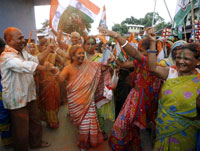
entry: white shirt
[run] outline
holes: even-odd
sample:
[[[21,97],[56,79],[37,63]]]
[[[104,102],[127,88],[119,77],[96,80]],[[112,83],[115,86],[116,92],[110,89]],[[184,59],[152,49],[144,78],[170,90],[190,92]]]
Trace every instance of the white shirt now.
[[[169,67],[169,71],[168,76],[166,80],[173,78],[177,78],[178,77],[178,73],[176,69],[172,68]],[[200,71],[197,67],[196,70],[199,74],[200,72]]]
[[[6,109],[10,109],[10,110],[24,107],[29,102],[36,99],[36,89],[34,80],[33,75],[38,65],[38,59],[30,54],[24,50],[22,52],[23,56],[17,51],[11,47],[7,46],[4,51],[1,55],[0,60],[0,66],[2,78],[1,84],[2,82],[2,96],[3,104]]]

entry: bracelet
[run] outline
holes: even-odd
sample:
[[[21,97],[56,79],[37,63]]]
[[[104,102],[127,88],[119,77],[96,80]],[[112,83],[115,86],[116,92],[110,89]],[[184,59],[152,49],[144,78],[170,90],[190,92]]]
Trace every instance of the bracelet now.
[[[124,48],[128,43],[127,39],[126,42],[120,47]]]
[[[158,51],[156,50],[150,50],[149,48],[148,53],[156,53],[157,55]]]

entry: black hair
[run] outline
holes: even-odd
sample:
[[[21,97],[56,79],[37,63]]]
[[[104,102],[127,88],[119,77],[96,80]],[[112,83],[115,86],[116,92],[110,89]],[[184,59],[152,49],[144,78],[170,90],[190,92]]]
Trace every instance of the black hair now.
[[[5,42],[1,37],[0,40],[0,48],[1,48],[5,47],[6,43]]]
[[[200,44],[198,43],[188,43],[190,44],[186,44],[182,46],[182,50],[187,49],[193,52],[194,53],[194,57],[197,59],[199,59],[200,57]]]

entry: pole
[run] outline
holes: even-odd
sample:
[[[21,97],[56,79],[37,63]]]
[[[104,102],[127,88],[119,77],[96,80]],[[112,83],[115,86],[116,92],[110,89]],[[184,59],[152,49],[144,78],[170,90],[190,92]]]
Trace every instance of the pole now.
[[[152,28],[154,25],[154,20],[155,16],[156,4],[157,0],[155,0],[154,9],[152,22]]]
[[[168,12],[168,14],[171,20],[172,25],[173,23],[173,19],[172,18],[169,10],[167,4],[165,0],[163,0],[165,4],[165,6]]]
[[[191,9],[192,23],[192,27],[194,35],[194,42],[196,42],[196,38],[195,27],[194,14],[194,9],[193,0],[190,0],[191,5]]]
[[[185,21],[184,23],[184,29],[185,41],[187,42],[186,32]]]

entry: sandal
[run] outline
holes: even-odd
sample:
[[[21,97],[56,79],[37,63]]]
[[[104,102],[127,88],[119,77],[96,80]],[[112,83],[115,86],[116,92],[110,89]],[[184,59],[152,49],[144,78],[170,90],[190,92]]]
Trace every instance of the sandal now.
[[[52,144],[46,141],[43,141],[43,139],[40,146],[32,147],[30,148],[32,149],[36,149],[49,147],[49,146]]]

